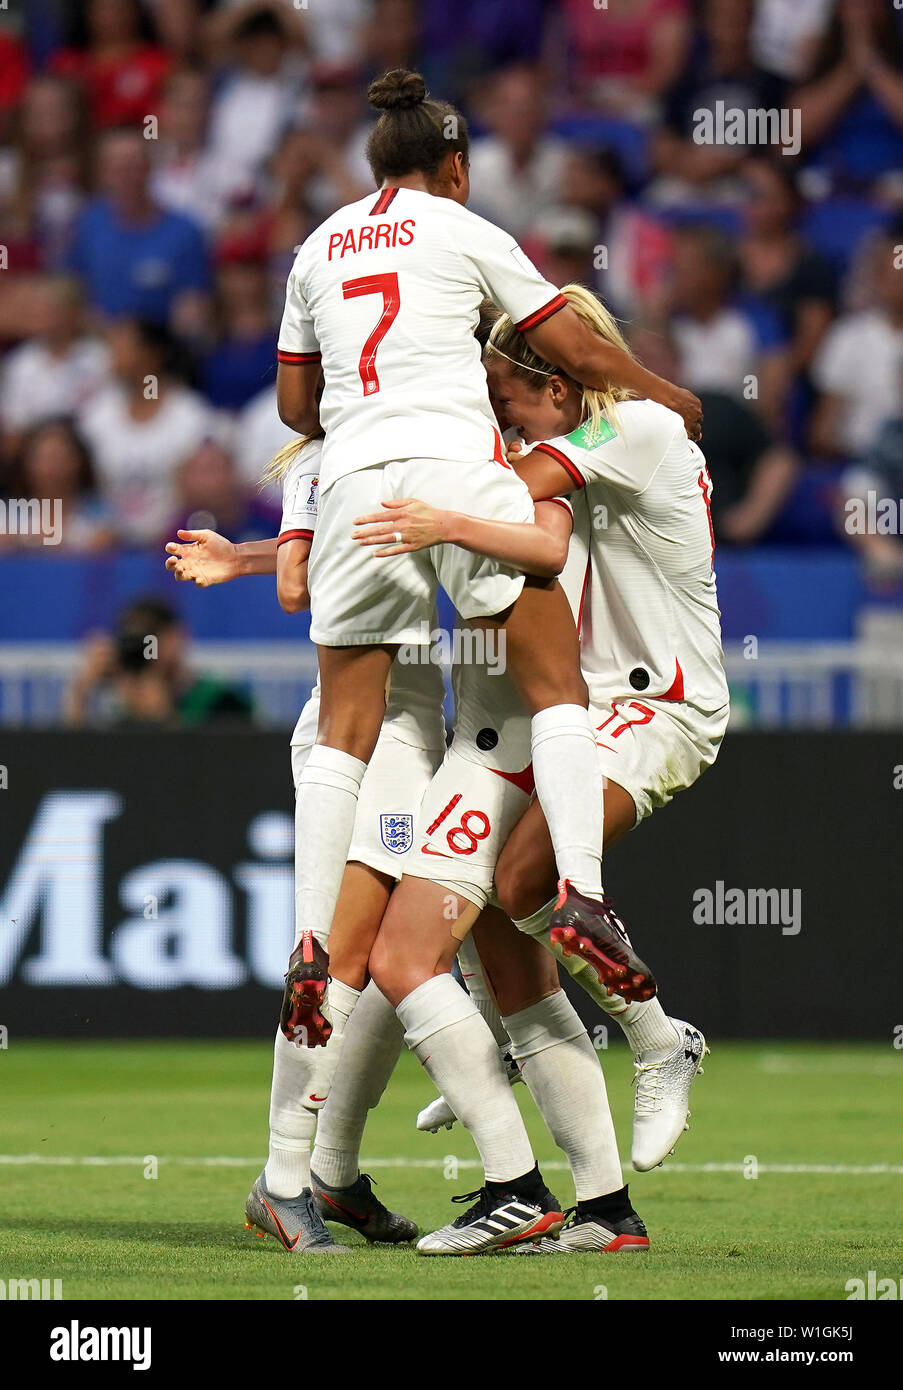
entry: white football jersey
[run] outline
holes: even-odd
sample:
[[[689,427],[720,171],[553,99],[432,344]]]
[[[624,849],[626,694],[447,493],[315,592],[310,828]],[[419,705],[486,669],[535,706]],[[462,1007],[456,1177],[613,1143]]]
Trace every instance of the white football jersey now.
[[[636,696],[683,701],[706,713],[720,710],[728,703],[713,560],[713,536],[710,511],[711,482],[702,451],[688,439],[680,416],[648,399],[620,403],[610,419],[603,419],[595,433],[587,423],[565,436],[533,446],[553,457],[585,492],[590,567],[580,626],[582,668],[592,697],[607,700]]]
[[[298,451],[284,477],[282,487],[282,499],[283,507],[278,544],[294,539],[312,540],[316,523],[319,488],[319,472],[323,446],[323,439],[312,439]]]
[[[502,458],[500,437],[490,405],[480,348],[474,337],[481,300],[487,296],[508,313],[520,329],[535,327],[567,304],[556,288],[542,277],[510,235],[451,200],[408,189],[388,188],[336,211],[302,244],[289,277],[278,345],[278,359],[285,364],[322,360],[324,384],[319,416],[326,432],[319,485],[324,492],[338,477],[401,457],[479,461]]]
[[[418,748],[439,749],[445,747],[445,729],[443,709],[445,690],[440,668],[433,663],[403,665],[396,661],[393,665],[383,726],[398,740]],[[307,443],[296,456],[283,481],[283,512],[279,536],[279,544],[295,539],[312,540],[316,525],[323,440],[318,438]],[[320,685],[318,679],[297,723],[291,741],[294,746],[305,746],[315,741],[319,714]]]

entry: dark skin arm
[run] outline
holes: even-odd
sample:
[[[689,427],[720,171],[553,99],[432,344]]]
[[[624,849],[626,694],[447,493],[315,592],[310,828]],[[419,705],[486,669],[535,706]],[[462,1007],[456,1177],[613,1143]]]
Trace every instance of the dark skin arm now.
[[[313,435],[319,433],[319,394],[322,381],[322,366],[318,361],[313,363],[278,363],[276,384],[277,394],[277,408],[281,421],[300,435]]]
[[[631,389],[641,398],[647,398],[666,406],[682,416],[689,437],[695,441],[701,439],[702,411],[700,400],[691,392],[678,387],[649,371],[622,349],[592,332],[568,305],[545,322],[523,334],[531,348],[547,361],[560,367],[575,381],[600,389],[613,384]]]

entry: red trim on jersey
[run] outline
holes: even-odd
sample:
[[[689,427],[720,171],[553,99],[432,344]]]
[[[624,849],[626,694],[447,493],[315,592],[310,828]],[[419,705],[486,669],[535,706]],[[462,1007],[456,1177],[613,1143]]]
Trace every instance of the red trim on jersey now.
[[[584,488],[586,484],[576,467],[567,456],[549,443],[540,443],[535,446],[534,452],[544,452],[564,469],[579,488]]]
[[[542,500],[551,502],[563,508],[567,512],[573,524],[574,514],[572,507],[564,500],[562,498],[554,497],[555,498],[543,499]]]
[[[713,571],[714,567],[715,539],[712,520],[711,505],[711,480],[706,466],[704,464],[697,477],[697,482],[702,493],[706,509],[708,526],[711,544],[711,565]]]
[[[399,191],[397,187],[382,189],[374,205],[370,211],[369,216],[380,215],[384,214]]]
[[[277,349],[277,361],[282,363],[294,365],[301,364],[315,363],[321,361],[321,355],[320,351],[308,353],[296,353],[281,349]]]
[[[295,540],[305,540],[313,542],[313,531],[309,529],[295,529],[281,533],[277,540],[277,548],[288,541]]]
[[[502,438],[500,432],[494,428],[494,443],[493,460],[505,467],[511,469],[512,465],[508,463],[504,455]]]
[[[667,701],[683,701],[685,697],[683,673],[678,660],[675,658],[676,674],[671,686],[667,692],[657,698]]]
[[[525,332],[544,322],[562,309],[568,307],[568,301],[560,292],[549,302],[514,325],[518,332]]]
[[[591,554],[588,554],[587,559],[576,624],[576,628],[579,640],[581,635],[584,607],[590,579],[591,571]]]
[[[532,763],[518,773],[511,773],[492,768],[488,769],[511,783],[528,795],[532,795],[535,790],[535,782]]]

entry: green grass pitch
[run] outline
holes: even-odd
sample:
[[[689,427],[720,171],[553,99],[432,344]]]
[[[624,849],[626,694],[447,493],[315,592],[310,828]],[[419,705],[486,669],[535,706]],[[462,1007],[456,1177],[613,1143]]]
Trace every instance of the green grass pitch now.
[[[333,1227],[355,1250],[344,1258],[294,1257],[243,1229],[243,1202],[265,1154],[270,1048],[265,1042],[41,1043],[12,1039],[0,1058],[3,1117],[0,1166],[0,1278],[62,1278],[65,1299],[599,1299],[844,1299],[849,1278],[900,1277],[899,1214],[903,1200],[899,1107],[903,1053],[879,1045],[717,1044],[693,1095],[693,1126],[664,1170],[630,1177],[631,1195],[651,1234],[649,1255],[424,1259],[410,1249],[375,1246]],[[364,1158],[382,1199],[429,1230],[461,1212],[448,1199],[480,1184],[473,1143],[460,1127],[433,1137],[414,1131],[415,1112],[434,1095],[414,1059],[405,1054],[365,1137]],[[632,1067],[624,1046],[601,1054],[623,1153],[629,1150]],[[566,1205],[574,1200],[569,1177],[523,1086],[516,1090],[549,1185]],[[158,1177],[145,1177],[147,1156],[158,1158]],[[82,1162],[91,1157],[120,1160],[104,1164]],[[798,1164],[807,1171],[773,1171]]]

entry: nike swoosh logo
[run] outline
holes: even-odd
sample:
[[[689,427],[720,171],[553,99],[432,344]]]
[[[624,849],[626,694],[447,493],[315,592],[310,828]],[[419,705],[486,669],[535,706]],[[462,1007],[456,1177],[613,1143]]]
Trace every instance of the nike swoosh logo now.
[[[328,1094],[321,1097],[311,1093],[309,1096],[309,1099],[316,1102],[324,1101],[328,1098]]]
[[[348,1208],[345,1207],[330,1197],[324,1192],[320,1192],[319,1195],[331,1206],[363,1225],[368,1224],[371,1214],[369,1213],[364,1217]]]
[[[264,1198],[263,1200],[264,1204],[272,1217],[278,1228],[280,1237],[283,1243],[288,1250],[294,1250],[300,1238],[301,1233],[300,1230],[294,1239],[290,1240],[281,1222],[269,1204]]]

